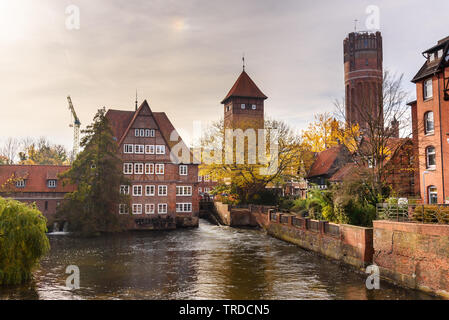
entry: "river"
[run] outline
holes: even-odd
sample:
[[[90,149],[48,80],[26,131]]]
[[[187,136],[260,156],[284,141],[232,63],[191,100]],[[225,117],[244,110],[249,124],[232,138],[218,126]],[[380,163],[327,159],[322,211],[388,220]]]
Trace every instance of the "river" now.
[[[52,250],[41,262],[40,268],[35,272],[35,280],[28,285],[0,290],[0,299],[389,299],[432,299],[427,294],[394,286],[382,281],[380,290],[367,290],[365,286],[366,276],[322,257],[315,253],[306,251],[296,246],[273,238],[258,230],[238,229],[213,225],[202,219],[199,228],[161,232],[136,232],[89,239],[80,239],[59,235],[49,235]],[[80,289],[71,291],[65,287],[65,268],[71,264],[80,268]]]

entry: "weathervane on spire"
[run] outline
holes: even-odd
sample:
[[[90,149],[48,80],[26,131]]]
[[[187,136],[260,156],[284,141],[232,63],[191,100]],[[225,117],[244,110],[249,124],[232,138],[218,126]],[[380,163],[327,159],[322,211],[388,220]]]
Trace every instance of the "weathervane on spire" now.
[[[244,52],[242,56],[243,67],[243,71],[245,71],[245,59]]]
[[[354,22],[354,32],[357,32],[357,27],[358,19],[355,19]]]
[[[135,107],[136,112],[138,108],[138,97],[137,88],[136,90],[136,94]]]

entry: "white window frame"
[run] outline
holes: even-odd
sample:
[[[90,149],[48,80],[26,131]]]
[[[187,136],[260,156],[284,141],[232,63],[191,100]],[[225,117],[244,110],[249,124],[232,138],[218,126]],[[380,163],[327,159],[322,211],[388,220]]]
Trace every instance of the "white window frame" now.
[[[139,175],[145,174],[144,173],[144,164],[142,163],[135,163],[134,166],[134,174]]]
[[[202,188],[200,186],[198,189],[198,193],[202,193]]]
[[[165,149],[165,145],[156,145],[156,154],[160,155],[164,155],[166,153]]]
[[[192,203],[176,203],[176,212],[179,213],[187,213],[192,212]]]
[[[168,186],[166,185],[159,185],[158,188],[158,196],[168,196]]]
[[[200,175],[198,175],[198,182],[202,182],[202,176]]]
[[[167,214],[168,212],[168,205],[165,203],[159,203],[158,206],[158,214]]]
[[[252,110],[256,110],[257,108],[256,104],[252,104]]]
[[[425,134],[432,134],[434,133],[435,125],[434,119],[434,115],[433,111],[426,111],[424,115],[424,120]],[[432,125],[432,129],[429,129],[429,124],[431,123]],[[430,117],[429,117],[431,114],[431,122],[429,119]]]
[[[124,144],[124,153],[127,154],[132,154],[134,151],[134,145],[132,144]]]
[[[429,169],[435,169],[436,167],[436,148],[433,146],[429,146],[425,148],[426,164],[426,168]],[[434,164],[430,164],[429,157],[429,156],[433,155],[434,160]],[[433,152],[429,153],[428,149],[430,148],[433,148]]]
[[[16,187],[19,188],[25,188],[26,184],[26,183],[25,179],[20,179],[22,180],[17,180],[16,183]]]
[[[188,174],[188,166],[186,165],[180,165],[179,168],[179,175],[187,176]]]
[[[209,194],[211,190],[210,189],[209,187],[205,187],[204,189],[204,193],[205,193]]]
[[[241,104],[241,108],[242,110],[246,109],[246,105],[245,104]]]
[[[155,174],[158,175],[164,175],[165,173],[165,164],[155,164]],[[159,169],[162,168],[162,170]]]
[[[148,196],[155,196],[155,185],[146,185],[145,188],[145,195]]]
[[[176,186],[176,196],[192,196],[192,186]]]
[[[145,154],[155,154],[155,145],[145,145]]]
[[[155,129],[150,129],[150,137],[155,137]]]
[[[424,100],[430,99],[433,98],[433,80],[432,78],[424,81],[423,86],[423,96]]]
[[[204,182],[210,182],[210,175],[205,175],[204,178]]]
[[[131,194],[130,193],[130,186],[128,185],[121,185],[120,188],[120,194],[127,195]]]
[[[151,203],[152,204],[145,204],[145,214],[155,214],[155,204]]]
[[[49,188],[56,188],[57,186],[57,180],[55,179],[49,179],[47,182],[48,189]]]
[[[154,173],[154,163],[145,163],[145,174],[149,175],[153,175]]]
[[[145,135],[145,129],[140,129],[140,137],[144,137]]]
[[[145,137],[150,137],[150,129],[145,129]]]
[[[139,129],[135,129],[135,137],[139,137],[140,135],[139,136],[140,130]]]
[[[126,175],[129,174],[133,174],[133,170],[134,166],[133,163],[124,163],[123,169],[123,173]]]
[[[127,205],[125,204],[119,204],[119,214],[129,214],[129,209]]]
[[[141,215],[142,213],[142,204],[134,204],[133,203],[132,208],[133,215]]]
[[[144,149],[145,149],[144,145],[140,145],[136,144],[134,147],[134,153],[137,154],[144,154]]]
[[[141,197],[143,194],[143,192],[142,185],[133,185],[133,196]]]

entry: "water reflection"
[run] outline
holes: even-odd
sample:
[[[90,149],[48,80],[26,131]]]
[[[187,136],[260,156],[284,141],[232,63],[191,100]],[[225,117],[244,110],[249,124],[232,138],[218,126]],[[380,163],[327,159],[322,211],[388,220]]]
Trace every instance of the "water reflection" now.
[[[51,252],[42,262],[40,269],[35,272],[35,281],[28,285],[0,290],[0,299],[426,299],[431,297],[421,293],[392,286],[381,281],[381,290],[370,291],[365,288],[365,276],[310,252],[305,251],[293,245],[272,238],[256,230],[243,230],[214,226],[202,220],[199,229],[162,232],[131,233],[90,239],[77,239],[65,236],[50,236]],[[76,265],[80,267],[81,289],[73,292],[65,289],[65,268],[69,265]]]

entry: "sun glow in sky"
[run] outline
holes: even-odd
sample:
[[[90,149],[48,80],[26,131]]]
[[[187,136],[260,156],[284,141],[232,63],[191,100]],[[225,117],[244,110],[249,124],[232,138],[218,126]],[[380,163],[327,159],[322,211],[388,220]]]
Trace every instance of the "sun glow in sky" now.
[[[286,121],[297,130],[304,129],[316,113],[334,110],[333,101],[344,96],[343,41],[348,32],[353,32],[355,18],[361,27],[366,16],[365,9],[373,1],[357,0],[335,1],[259,0],[131,0],[0,0],[0,141],[7,137],[44,136],[71,149],[74,131],[68,127],[70,119],[66,97],[71,96],[83,127],[91,122],[96,110],[101,107],[133,110],[136,88],[141,102],[146,98],[153,110],[166,112],[176,128],[183,132],[191,132],[194,121],[210,122],[222,117],[223,109],[220,102],[234,83],[242,69],[241,53],[245,52],[246,70],[259,87],[269,98],[265,103],[267,116]],[[449,1],[441,0],[431,6],[420,0],[379,0],[381,28],[384,41],[384,67],[394,72],[404,73],[404,86],[414,95],[414,87],[409,81],[423,64],[423,58],[420,53],[448,35],[447,20]],[[75,4],[80,10],[80,30],[67,30],[66,25],[66,7]],[[425,19],[425,23],[409,23]],[[398,15],[407,19],[397,19]]]

